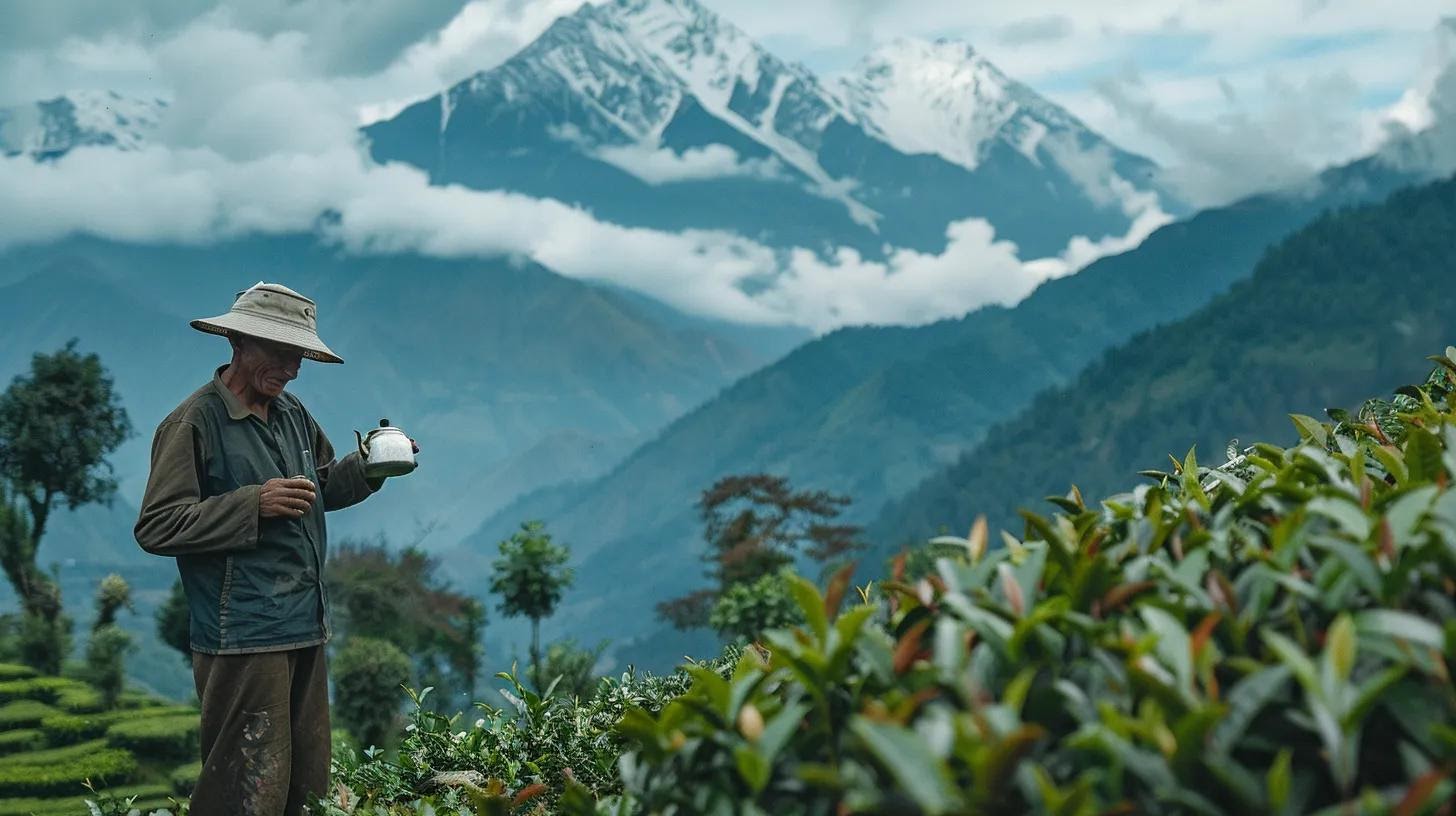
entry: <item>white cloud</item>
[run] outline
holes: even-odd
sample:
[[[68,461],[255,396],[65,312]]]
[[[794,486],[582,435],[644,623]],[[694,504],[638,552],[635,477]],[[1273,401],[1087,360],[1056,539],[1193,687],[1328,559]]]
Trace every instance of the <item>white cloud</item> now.
[[[779,162],[772,158],[742,160],[734,149],[724,145],[715,144],[688,149],[680,153],[666,147],[655,147],[643,144],[599,147],[595,152],[596,157],[654,185],[667,183],[739,176],[774,178],[783,175],[783,170]]]

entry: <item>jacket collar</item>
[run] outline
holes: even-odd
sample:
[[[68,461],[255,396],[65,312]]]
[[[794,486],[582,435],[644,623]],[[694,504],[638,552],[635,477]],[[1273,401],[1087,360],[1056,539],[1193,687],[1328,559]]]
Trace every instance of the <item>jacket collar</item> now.
[[[213,380],[213,386],[226,407],[230,418],[235,421],[244,420],[253,414],[242,402],[225,384],[221,379],[221,373],[228,367],[224,365],[216,369]]]

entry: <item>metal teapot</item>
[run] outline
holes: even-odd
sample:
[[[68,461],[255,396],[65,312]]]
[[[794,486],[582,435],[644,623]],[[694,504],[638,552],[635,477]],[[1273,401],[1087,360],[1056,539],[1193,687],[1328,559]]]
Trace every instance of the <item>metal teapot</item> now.
[[[390,426],[388,419],[381,419],[378,428],[373,429],[365,436],[355,431],[360,455],[365,463],[365,475],[372,478],[404,475],[413,471],[416,467],[412,442],[401,429]]]

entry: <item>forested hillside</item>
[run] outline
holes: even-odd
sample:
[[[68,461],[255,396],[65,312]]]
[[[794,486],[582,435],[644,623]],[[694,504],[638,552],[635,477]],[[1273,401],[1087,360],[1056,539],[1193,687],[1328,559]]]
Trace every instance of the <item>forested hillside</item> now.
[[[1456,339],[1456,179],[1397,193],[1384,203],[1327,215],[1271,249],[1252,276],[1187,319],[1145,332],[1105,355],[1070,384],[1041,393],[1024,413],[993,428],[983,443],[886,510],[872,529],[870,539],[896,545],[985,513],[992,522],[1017,530],[1016,508],[1039,505],[1043,496],[1065,494],[1074,482],[1089,500],[1107,493],[1138,469],[1167,467],[1169,453],[1181,459],[1195,442],[1200,463],[1215,465],[1224,461],[1226,443],[1233,439],[1294,439],[1288,413],[1320,414],[1327,407],[1348,408],[1389,382],[1418,379],[1423,353]]]

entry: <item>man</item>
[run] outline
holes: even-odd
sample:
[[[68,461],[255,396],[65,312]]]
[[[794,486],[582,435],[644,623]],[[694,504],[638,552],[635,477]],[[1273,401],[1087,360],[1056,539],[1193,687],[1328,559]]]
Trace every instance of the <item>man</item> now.
[[[327,793],[330,759],[330,727],[324,646],[331,632],[323,578],[326,555],[325,513],[359,503],[380,488],[383,479],[368,479],[357,451],[337,459],[328,439],[301,402],[284,387],[297,376],[303,358],[329,363],[343,362],[317,335],[315,302],[282,285],[260,283],[239,294],[228,314],[190,322],[198,330],[228,337],[233,359],[160,423],[153,440],[150,475],[134,536],[149,553],[175,557],[188,602],[194,678],[201,709],[202,770],[192,796],[192,814],[298,815],[313,798]]]

